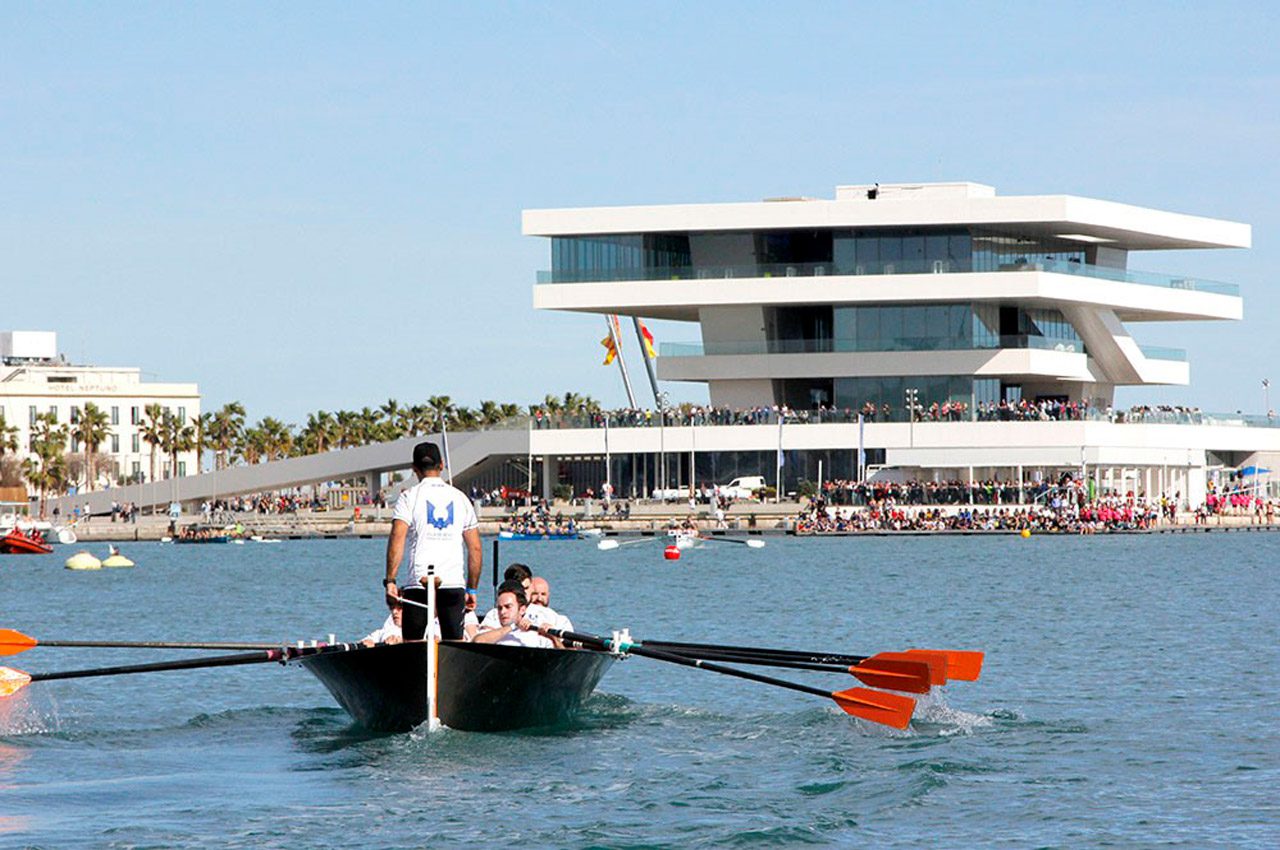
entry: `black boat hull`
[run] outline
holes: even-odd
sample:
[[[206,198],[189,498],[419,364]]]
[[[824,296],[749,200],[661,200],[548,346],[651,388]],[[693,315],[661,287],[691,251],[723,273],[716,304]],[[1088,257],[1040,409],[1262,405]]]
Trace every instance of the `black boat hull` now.
[[[439,643],[439,717],[444,725],[457,730],[489,732],[560,725],[571,719],[614,661],[614,656],[596,651],[542,649],[455,642]],[[427,642],[413,642],[314,655],[300,659],[300,663],[315,675],[359,725],[378,732],[404,732],[427,720]]]

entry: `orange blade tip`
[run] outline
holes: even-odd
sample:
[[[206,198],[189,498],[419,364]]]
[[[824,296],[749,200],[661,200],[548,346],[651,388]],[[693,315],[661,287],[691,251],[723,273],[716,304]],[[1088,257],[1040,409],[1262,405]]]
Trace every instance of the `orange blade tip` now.
[[[909,650],[910,653],[927,652],[940,652],[945,655],[947,662],[947,678],[968,681],[975,681],[979,679],[984,658],[984,653],[980,651],[942,650]]]
[[[929,680],[931,685],[939,686],[945,685],[948,679],[948,663],[945,653],[931,651],[913,650],[909,652],[881,652],[871,658],[889,661],[906,661],[926,664],[929,669]]]
[[[12,655],[20,653],[36,646],[37,640],[13,629],[0,629],[0,655]]]
[[[0,698],[9,696],[20,690],[31,682],[31,676],[25,672],[12,668],[0,667]]]
[[[899,729],[907,728],[914,710],[916,701],[912,697],[861,688],[855,688],[832,693],[833,700],[847,713],[853,716]]]
[[[849,672],[864,684],[876,688],[914,693],[927,693],[931,685],[931,670],[928,664],[919,660],[902,660],[873,657],[849,667]]]

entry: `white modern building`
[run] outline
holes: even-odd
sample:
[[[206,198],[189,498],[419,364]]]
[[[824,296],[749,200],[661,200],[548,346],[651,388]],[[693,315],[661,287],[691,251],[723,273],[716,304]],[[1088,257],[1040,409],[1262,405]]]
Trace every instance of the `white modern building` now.
[[[826,456],[828,474],[856,474],[842,458],[861,441],[866,457],[907,477],[946,478],[1040,475],[1083,466],[1116,489],[1180,492],[1194,504],[1217,471],[1266,460],[1280,448],[1280,432],[1238,416],[1229,421],[1196,415],[1118,424],[1110,413],[1116,386],[1190,383],[1186,352],[1140,344],[1142,322],[1234,320],[1242,317],[1242,300],[1235,285],[1135,270],[1138,251],[1250,247],[1251,229],[1244,224],[1073,196],[999,196],[993,187],[970,183],[840,185],[833,199],[787,198],[741,203],[527,210],[523,233],[551,239],[551,265],[534,286],[535,308],[688,321],[690,341],[661,346],[659,379],[707,383],[711,404],[733,408],[784,405],[796,410],[833,409],[851,419],[864,412],[866,425],[807,426],[804,451]],[[1007,421],[1001,408],[1023,402],[1083,408],[1082,421]],[[813,464],[800,457],[795,475],[814,477]],[[735,445],[713,446],[709,437],[699,441],[705,450],[735,451]],[[934,404],[950,412],[945,421],[929,421]],[[911,399],[923,415],[906,415]]]
[[[164,383],[144,381],[138,367],[105,367],[71,364],[58,352],[56,333],[43,331],[0,331],[0,412],[8,426],[17,428],[18,459],[31,456],[32,440],[41,414],[52,414],[58,423],[73,430],[88,402],[94,404],[108,416],[107,438],[98,450],[100,468],[95,488],[125,481],[143,481],[151,479],[152,447],[142,436],[147,422],[146,407],[155,404],[187,425],[200,416],[200,396],[196,383]],[[197,473],[198,469],[195,450],[178,453],[176,471],[162,449],[156,449],[155,466],[157,480]],[[84,450],[73,436],[65,447],[72,456]]]

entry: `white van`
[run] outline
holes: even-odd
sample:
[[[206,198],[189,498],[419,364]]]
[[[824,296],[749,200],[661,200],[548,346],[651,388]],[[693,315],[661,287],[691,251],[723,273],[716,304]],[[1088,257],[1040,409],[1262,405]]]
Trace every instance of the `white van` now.
[[[743,476],[734,479],[727,484],[719,486],[719,491],[722,496],[733,499],[752,499],[757,492],[767,486],[764,476]]]

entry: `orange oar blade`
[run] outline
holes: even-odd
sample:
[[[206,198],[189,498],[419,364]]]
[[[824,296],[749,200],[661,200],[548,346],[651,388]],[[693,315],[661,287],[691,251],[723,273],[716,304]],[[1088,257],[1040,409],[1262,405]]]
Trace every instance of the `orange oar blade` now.
[[[975,681],[979,679],[984,657],[984,653],[980,651],[942,650],[913,650],[908,650],[908,654],[933,653],[942,653],[946,658],[947,664],[946,668],[948,678],[967,681]]]
[[[36,646],[38,642],[34,639],[20,632],[10,629],[0,629],[0,656],[18,654]]]
[[[911,697],[860,688],[855,688],[830,694],[834,701],[848,714],[870,721],[901,729],[907,728],[915,706],[915,700]]]
[[[947,659],[945,653],[919,650],[908,652],[883,652],[871,657],[875,659],[882,659],[886,661],[907,661],[915,663],[923,663],[928,666],[931,685],[938,686],[945,685],[948,678],[948,668]]]
[[[874,656],[848,668],[849,672],[865,685],[877,688],[923,694],[929,691],[931,683],[931,673],[929,665],[921,661],[884,659],[878,656]]]
[[[31,682],[31,676],[22,671],[6,667],[0,667],[0,698],[9,696],[20,690]]]

